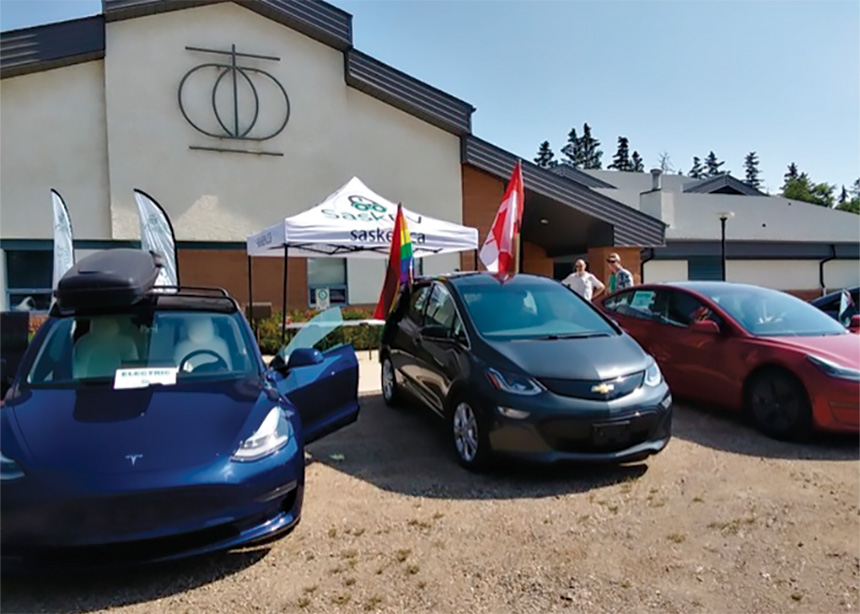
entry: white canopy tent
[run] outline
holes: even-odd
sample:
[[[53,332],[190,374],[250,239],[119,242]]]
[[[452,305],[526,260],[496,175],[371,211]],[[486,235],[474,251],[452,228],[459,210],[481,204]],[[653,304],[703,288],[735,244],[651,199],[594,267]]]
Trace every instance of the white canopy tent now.
[[[382,259],[388,258],[397,210],[397,205],[375,193],[358,178],[354,176],[349,182],[311,209],[288,218],[247,238],[249,302],[253,307],[251,256],[284,257],[283,305],[285,334],[286,329],[287,281],[287,257],[292,256],[317,258],[322,257],[338,257]],[[478,249],[478,233],[477,229],[429,217],[403,208],[415,258]]]
[[[355,176],[350,181],[313,208],[288,218],[247,238],[247,252],[249,256],[284,256],[284,248],[289,248],[289,255],[305,257],[339,257],[388,258],[397,206],[374,192]],[[476,229],[414,213],[404,207],[403,211],[411,237],[414,257],[474,250],[478,249],[478,233]]]

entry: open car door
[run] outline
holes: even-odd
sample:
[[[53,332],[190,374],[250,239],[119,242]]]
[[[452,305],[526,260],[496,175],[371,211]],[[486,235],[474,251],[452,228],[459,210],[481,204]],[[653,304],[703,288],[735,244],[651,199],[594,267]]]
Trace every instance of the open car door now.
[[[355,421],[359,414],[358,391],[358,364],[356,355],[351,345],[339,343],[333,334],[344,324],[339,307],[334,307],[322,312],[305,324],[287,345],[280,350],[270,365],[279,391],[290,400],[297,409],[302,422],[304,444],[308,444]]]

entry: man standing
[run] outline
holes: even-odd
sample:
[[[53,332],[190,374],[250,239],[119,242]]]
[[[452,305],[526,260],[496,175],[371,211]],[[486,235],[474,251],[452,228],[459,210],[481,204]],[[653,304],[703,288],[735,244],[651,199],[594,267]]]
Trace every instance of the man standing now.
[[[589,301],[598,296],[605,290],[604,284],[587,270],[586,262],[581,259],[577,259],[574,266],[575,271],[565,278],[562,283],[576,292]]]
[[[631,287],[635,284],[632,274],[622,266],[620,256],[616,253],[611,253],[607,259],[608,266],[612,272],[609,279],[609,294]]]

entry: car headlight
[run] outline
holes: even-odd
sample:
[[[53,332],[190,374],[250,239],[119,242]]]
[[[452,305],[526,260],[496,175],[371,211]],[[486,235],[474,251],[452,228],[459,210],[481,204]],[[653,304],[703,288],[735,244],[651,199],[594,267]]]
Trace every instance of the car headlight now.
[[[284,413],[279,407],[275,407],[267,415],[257,430],[249,437],[243,441],[232,457],[234,461],[246,462],[255,461],[272,454],[286,445],[289,438],[289,425]]]
[[[531,396],[539,394],[544,391],[543,386],[533,379],[527,376],[503,372],[492,368],[487,368],[487,376],[493,385],[498,389],[504,392],[520,395]]]
[[[656,362],[652,360],[651,364],[648,367],[645,372],[644,382],[646,386],[655,387],[661,383],[663,379],[662,374]]]
[[[826,374],[831,377],[853,381],[860,381],[860,370],[845,367],[829,360],[813,355],[807,355],[808,360]]]
[[[25,474],[18,463],[1,452],[0,453],[0,481],[6,481],[18,479],[24,477]]]

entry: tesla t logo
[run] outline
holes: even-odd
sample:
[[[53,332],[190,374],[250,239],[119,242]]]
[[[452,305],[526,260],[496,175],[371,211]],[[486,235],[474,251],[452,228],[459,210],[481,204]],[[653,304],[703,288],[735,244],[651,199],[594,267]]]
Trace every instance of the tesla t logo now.
[[[614,384],[602,383],[592,387],[590,391],[601,394],[607,394],[615,389]]]
[[[180,111],[191,126],[204,135],[215,138],[250,141],[264,141],[274,137],[284,130],[290,115],[290,101],[285,89],[275,76],[265,70],[248,64],[252,62],[269,61],[281,61],[276,57],[237,52],[235,44],[228,50],[206,49],[194,47],[185,47],[190,51],[225,57],[222,61],[211,61],[202,63],[190,69],[180,81],[178,95]],[[210,101],[208,110],[205,101]]]
[[[134,466],[137,460],[143,458],[143,454],[129,454],[131,455],[126,455],[125,458],[129,460],[133,466]]]

